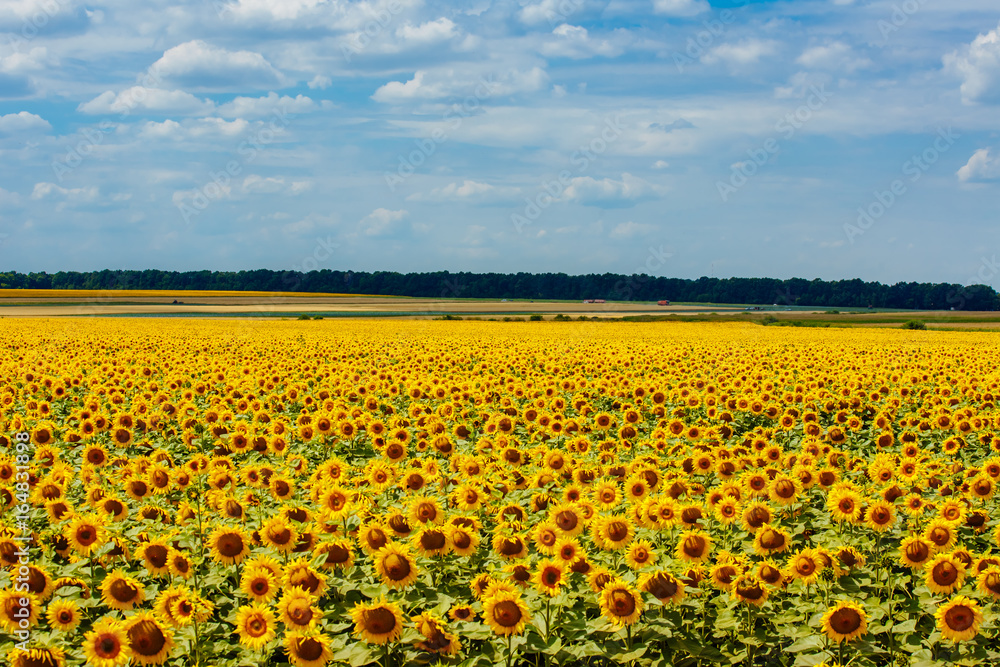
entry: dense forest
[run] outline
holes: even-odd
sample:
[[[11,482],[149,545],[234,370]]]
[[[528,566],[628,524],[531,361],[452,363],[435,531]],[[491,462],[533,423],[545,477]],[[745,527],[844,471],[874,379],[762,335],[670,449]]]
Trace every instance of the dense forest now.
[[[207,271],[176,272],[155,270],[34,273],[0,272],[0,288],[118,290],[123,289],[321,292],[441,298],[526,299],[650,301],[665,299],[677,302],[829,307],[863,307],[950,310],[1000,310],[1000,297],[992,287],[981,285],[965,287],[957,284],[903,283],[889,285],[857,279],[836,281],[756,278],[700,278],[696,280],[606,273],[572,276],[560,273],[452,273],[447,271],[423,273],[320,271],[301,272],[262,270],[231,272]]]

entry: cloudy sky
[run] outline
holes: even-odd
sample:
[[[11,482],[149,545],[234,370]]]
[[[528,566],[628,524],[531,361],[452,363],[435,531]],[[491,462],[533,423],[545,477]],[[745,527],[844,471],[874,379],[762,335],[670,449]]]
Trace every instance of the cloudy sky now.
[[[0,257],[3,270],[186,269],[294,269],[640,272],[670,276],[753,276],[1000,283],[1000,5],[994,0],[719,0],[367,0],[143,0],[4,0],[0,5]]]

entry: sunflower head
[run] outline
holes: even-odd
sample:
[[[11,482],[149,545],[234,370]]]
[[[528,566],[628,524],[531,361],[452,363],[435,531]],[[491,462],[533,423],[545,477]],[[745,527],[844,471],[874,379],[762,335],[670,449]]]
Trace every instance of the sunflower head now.
[[[367,603],[357,603],[350,613],[355,624],[354,633],[365,642],[379,645],[398,640],[403,630],[404,618],[402,612],[394,603],[389,603],[384,598]]]
[[[835,642],[850,641],[865,634],[867,630],[867,616],[865,610],[860,604],[850,601],[842,601],[837,603],[825,612],[822,619],[822,623],[824,631],[830,640]]]

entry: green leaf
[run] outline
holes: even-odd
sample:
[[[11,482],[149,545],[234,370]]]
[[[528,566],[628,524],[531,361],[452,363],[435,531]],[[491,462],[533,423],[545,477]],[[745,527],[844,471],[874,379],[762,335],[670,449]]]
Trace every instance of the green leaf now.
[[[814,650],[822,648],[824,644],[822,639],[818,636],[814,635],[810,635],[794,642],[794,643],[784,650],[788,652],[795,653],[810,650]]]

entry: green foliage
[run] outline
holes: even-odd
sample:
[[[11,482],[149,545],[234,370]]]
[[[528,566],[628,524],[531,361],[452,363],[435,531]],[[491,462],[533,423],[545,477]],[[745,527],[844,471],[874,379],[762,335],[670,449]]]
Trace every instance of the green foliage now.
[[[926,323],[922,321],[918,320],[909,320],[902,325],[902,329],[913,330],[926,330],[927,328]]]

